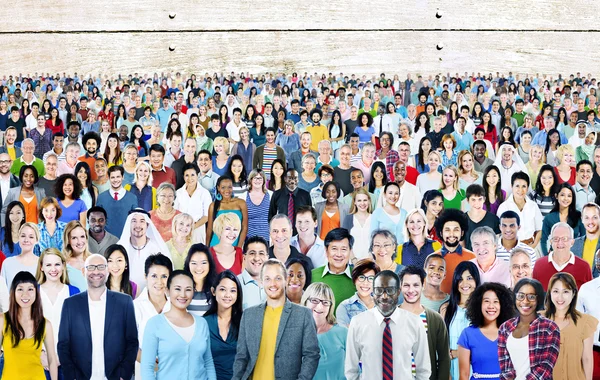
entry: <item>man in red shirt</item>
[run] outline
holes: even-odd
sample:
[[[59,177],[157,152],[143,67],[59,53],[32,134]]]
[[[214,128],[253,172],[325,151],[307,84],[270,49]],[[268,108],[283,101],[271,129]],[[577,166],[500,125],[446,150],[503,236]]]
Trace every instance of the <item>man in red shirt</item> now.
[[[546,292],[550,278],[556,273],[561,272],[570,273],[575,278],[578,290],[584,283],[592,280],[592,275],[590,265],[581,258],[575,255],[571,250],[574,243],[574,233],[572,228],[567,223],[561,222],[553,226],[551,232],[551,241],[552,251],[546,256],[536,260],[533,272],[533,278],[540,281]]]
[[[158,144],[153,144],[149,150],[150,162],[152,169],[152,175],[153,179],[152,186],[157,189],[159,185],[164,182],[168,182],[176,186],[176,175],[174,170],[164,165],[165,149],[162,145]]]
[[[417,178],[419,174],[416,168],[408,165],[409,156],[411,151],[409,143],[405,141],[403,141],[399,144],[398,149],[399,161],[406,164],[406,173],[405,180],[411,184],[416,185]]]

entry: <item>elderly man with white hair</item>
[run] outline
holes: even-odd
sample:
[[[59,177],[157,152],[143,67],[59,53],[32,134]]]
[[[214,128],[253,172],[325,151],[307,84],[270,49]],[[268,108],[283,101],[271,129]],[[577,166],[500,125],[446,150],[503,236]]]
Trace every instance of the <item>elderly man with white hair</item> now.
[[[318,144],[318,151],[317,164],[315,170],[317,171],[323,165],[328,165],[333,168],[337,167],[340,163],[337,159],[333,157],[333,153],[331,144],[329,140],[321,140]]]
[[[548,255],[537,260],[534,267],[533,274],[533,278],[540,281],[545,291],[547,291],[550,278],[555,274],[559,272],[569,273],[575,278],[578,289],[585,283],[592,280],[592,276],[590,264],[573,253],[571,249],[574,243],[574,231],[566,222],[559,222],[552,227],[550,241],[551,239],[552,250]]]
[[[149,256],[161,253],[171,259],[170,252],[158,231],[151,220],[149,214],[143,209],[137,208],[130,211],[125,224],[124,229],[118,244],[124,246],[127,252],[129,263],[130,280],[138,284],[139,288],[143,289],[146,285],[144,266],[146,260]]]
[[[505,260],[500,259],[496,256],[497,242],[497,238],[495,233],[489,226],[483,226],[475,229],[471,235],[471,243],[472,249],[476,257],[470,261],[476,265],[479,271],[482,283],[489,282],[495,282],[503,284],[507,287],[511,287],[511,275],[509,265]]]

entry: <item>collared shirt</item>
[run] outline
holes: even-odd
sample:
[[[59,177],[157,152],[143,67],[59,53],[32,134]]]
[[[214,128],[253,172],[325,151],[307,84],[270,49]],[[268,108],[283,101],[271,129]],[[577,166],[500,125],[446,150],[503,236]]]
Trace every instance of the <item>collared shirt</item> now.
[[[337,309],[336,314],[337,323],[342,326],[348,327],[353,317],[369,309],[368,308],[359,297],[356,292],[354,295],[341,303]]]
[[[305,261],[309,268],[309,270],[313,270],[312,262],[308,257],[303,254],[297,249],[294,246],[290,245],[290,253],[286,261],[293,258],[297,258],[301,260]],[[274,246],[270,246],[268,250],[269,258],[277,258],[274,253]]]
[[[216,184],[219,177],[219,175],[210,170],[205,174],[199,173],[198,176],[198,180],[202,186],[210,192],[213,199],[214,199],[215,193]]]
[[[480,273],[481,283],[491,282],[495,282],[503,284],[507,287],[511,287],[511,277],[509,264],[505,261],[496,257],[493,263],[490,268],[485,272],[476,259],[469,260],[476,265]]]
[[[555,261],[553,260],[553,256],[554,252],[550,252],[548,255],[548,262],[552,264],[558,273],[564,269],[570,264],[572,265],[575,264],[575,256],[571,251],[570,253],[570,257],[568,261],[561,265],[560,265]]]
[[[507,262],[510,262],[510,256],[514,250],[519,249],[526,251],[528,253],[531,260],[531,267],[533,267],[537,258],[537,254],[535,250],[529,246],[522,242],[518,242],[516,246],[509,250],[502,245],[502,238],[500,237],[498,241],[496,252],[496,257]]]
[[[243,308],[244,310],[250,307],[260,304],[266,300],[266,295],[263,286],[257,281],[253,279],[246,269],[244,269],[241,274],[237,276],[240,282],[242,287],[243,299]]]
[[[117,194],[117,200],[122,200],[125,195],[127,191],[122,187],[116,192]],[[115,192],[111,187],[108,191],[112,198],[114,199],[115,193]]]
[[[148,288],[144,288],[141,292],[139,296],[133,302],[135,313],[136,322],[138,330],[138,337],[140,349],[142,346],[145,326],[150,318],[159,314],[153,304],[150,300],[148,292]],[[160,314],[163,314],[171,309],[171,302],[167,300]]]
[[[62,250],[63,244],[63,235],[66,225],[64,222],[56,221],[56,227],[53,235],[50,234],[47,228],[46,223],[39,223],[38,226],[40,234],[40,238],[38,244],[40,251],[43,251],[48,248],[54,248]]]
[[[542,230],[543,218],[537,204],[526,196],[525,199],[525,203],[522,212],[515,203],[512,193],[498,208],[497,215],[501,215],[506,211],[510,210],[515,212],[519,215],[521,227],[518,232],[518,239],[522,241],[530,239],[534,237],[535,232]]]
[[[577,299],[577,310],[583,313],[588,314],[600,320],[600,302],[598,302],[598,294],[600,294],[600,277],[581,285]],[[596,332],[594,335],[594,343],[596,346],[600,346],[600,322],[596,328]]]
[[[539,316],[530,324],[528,337],[529,345],[529,360],[531,368],[530,377],[537,379],[548,379],[552,378],[553,368],[558,358],[560,347],[560,329],[554,322],[548,319]],[[516,377],[516,372],[506,346],[507,339],[516,328],[519,322],[519,316],[508,320],[501,326],[498,335],[498,357],[502,375],[502,379],[512,379]]]
[[[104,361],[104,335],[107,291],[106,288],[98,301],[93,301],[88,294],[89,314],[91,332],[92,342],[92,375],[90,380],[102,380],[106,379]]]
[[[581,212],[584,205],[591,202],[593,203],[596,198],[596,193],[589,184],[586,191],[578,182],[573,186],[576,194],[576,209]]]
[[[341,273],[333,273],[333,272],[329,270],[329,264],[327,263],[324,268],[323,272],[322,277],[324,277],[328,274],[335,275],[339,275],[343,274],[347,276],[348,278],[352,279],[350,265],[347,265],[345,270]]]
[[[306,254],[307,257],[311,259],[314,268],[317,268],[326,265],[327,261],[325,253],[325,249],[324,242],[319,236],[315,234],[315,241]],[[296,248],[300,252],[301,252],[299,239],[298,235],[294,235],[291,239],[289,244]]]
[[[391,330],[393,350],[393,371],[395,379],[409,379],[424,380],[429,379],[431,372],[431,364],[429,356],[429,349],[426,330],[419,316],[400,308],[396,308],[391,316],[389,325]],[[376,379],[382,379],[382,343],[385,326],[384,317],[376,307],[355,316],[350,323],[346,348],[345,375],[348,380],[356,380],[362,377],[360,363],[362,363],[362,368],[363,378]],[[417,374],[413,377],[411,362],[411,354],[413,354]]]
[[[385,157],[385,163],[387,171],[388,178],[393,178],[393,170],[395,163],[399,161],[399,155],[397,151],[392,149],[390,149],[387,153]],[[376,157],[378,161],[380,159],[378,158],[382,152],[381,148],[377,151],[376,152]]]

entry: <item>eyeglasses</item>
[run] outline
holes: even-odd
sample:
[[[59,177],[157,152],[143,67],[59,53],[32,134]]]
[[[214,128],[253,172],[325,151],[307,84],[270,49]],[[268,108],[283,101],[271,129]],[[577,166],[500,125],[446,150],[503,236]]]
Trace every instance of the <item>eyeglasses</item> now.
[[[380,296],[383,295],[384,291],[389,296],[393,296],[397,293],[398,289],[395,287],[385,287],[387,288],[379,287],[375,287],[373,290],[373,291],[376,296]]]
[[[565,236],[561,237],[556,237],[552,238],[552,241],[556,243],[559,242],[566,242],[571,239],[569,238],[571,237]]]
[[[381,245],[379,244],[375,244],[372,246],[373,250],[374,251],[382,249],[382,248],[386,250],[391,249],[389,248],[393,247],[393,244],[389,243]]]
[[[368,277],[364,275],[359,275],[358,277],[358,281],[363,282],[367,281],[372,282],[374,280],[374,276],[368,276]]]
[[[87,265],[86,268],[89,271],[95,271],[97,270],[102,271],[106,269],[107,267],[107,265],[105,264],[93,265],[89,264],[91,265]]]
[[[517,265],[519,264],[515,264],[513,265],[512,266],[512,270],[526,270],[530,269],[530,265],[529,264]]]
[[[526,297],[529,302],[533,302],[537,300],[537,295],[535,294],[527,294],[520,292],[516,294],[516,299],[520,301],[526,300],[525,299]]]
[[[11,164],[11,161],[9,160],[1,160],[0,163],[0,165],[4,165]]]
[[[314,305],[318,305],[320,302],[323,306],[328,307],[332,305],[332,302],[327,300],[323,300],[316,298],[309,298],[308,300]]]

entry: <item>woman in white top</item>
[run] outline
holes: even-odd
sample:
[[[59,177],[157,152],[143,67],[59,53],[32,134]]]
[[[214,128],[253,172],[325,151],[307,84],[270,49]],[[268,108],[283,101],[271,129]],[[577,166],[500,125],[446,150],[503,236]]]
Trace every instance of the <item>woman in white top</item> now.
[[[42,304],[44,318],[51,322],[52,326],[57,326],[53,329],[55,345],[58,343],[58,337],[62,307],[65,299],[81,292],[77,287],[70,285],[66,268],[66,260],[60,251],[55,248],[48,248],[41,253],[39,260],[39,265],[36,271],[36,279],[40,285],[40,296]],[[42,363],[47,360],[45,351],[42,352]]]
[[[29,222],[23,224],[19,230],[19,244],[21,248],[21,252],[19,255],[7,258],[3,263],[0,274],[6,281],[7,286],[10,288],[14,277],[19,271],[27,271],[35,276],[38,264],[39,258],[33,253],[35,245],[38,243],[40,235],[39,230],[36,224]]]
[[[191,215],[194,221],[193,230],[193,243],[206,243],[206,231],[205,226],[208,220],[208,212],[212,199],[209,191],[199,184],[198,179],[198,174],[199,170],[195,163],[186,163],[182,168],[185,185],[177,190],[174,208],[179,211]]]
[[[134,301],[135,314],[138,331],[139,349],[135,366],[135,380],[142,380],[140,365],[141,359],[141,350],[146,324],[150,318],[156,315],[165,313],[170,310],[171,305],[167,298],[166,289],[167,280],[172,272],[172,263],[169,258],[161,254],[152,255],[146,260],[145,267],[145,276],[147,285],[142,291],[140,295]]]
[[[442,179],[442,174],[438,170],[439,166],[441,165],[442,157],[439,151],[435,150],[431,150],[428,155],[427,163],[429,167],[429,172],[420,174],[417,178],[416,186],[421,194],[424,194],[426,191],[439,188],[439,185]]]
[[[370,196],[366,189],[363,187],[354,192],[352,196],[352,203],[349,214],[346,217],[344,221],[342,221],[342,227],[348,229],[355,239],[355,243],[352,250],[353,254],[352,262],[365,258],[369,258],[370,229],[371,221],[371,215],[373,210]]]
[[[472,153],[467,150],[463,150],[458,154],[458,158],[459,182],[459,188],[466,190],[467,187],[472,184],[482,184],[482,174],[475,171],[474,164],[474,158]]]

